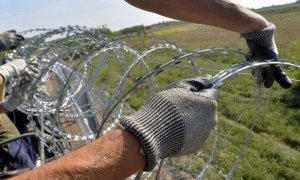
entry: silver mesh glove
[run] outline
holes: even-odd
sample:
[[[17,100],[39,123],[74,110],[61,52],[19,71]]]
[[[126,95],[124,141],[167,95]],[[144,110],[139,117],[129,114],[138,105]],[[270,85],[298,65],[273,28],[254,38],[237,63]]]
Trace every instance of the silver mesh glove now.
[[[12,92],[7,96],[1,104],[3,108],[4,108],[8,111],[12,111],[16,109],[20,104],[26,100],[27,100],[27,95],[31,88],[32,88],[32,84],[37,77],[39,73],[39,71],[36,64],[32,64],[32,65],[27,66],[22,74],[20,75],[21,77],[17,84],[12,88]]]
[[[11,30],[6,32],[0,33],[0,51],[4,50],[8,50],[17,48],[22,42],[23,41],[25,40],[23,36],[19,34],[17,34],[15,30]]]
[[[276,28],[274,24],[270,23],[269,27],[252,32],[248,33],[241,34],[242,37],[246,39],[247,44],[250,50],[250,58],[255,60],[256,61],[263,61],[273,59],[274,61],[278,61],[278,52],[274,37],[274,35]],[[276,65],[271,65],[267,67],[263,67],[260,72],[261,77],[265,87],[270,88],[273,84],[275,79],[277,81],[282,88],[289,88],[293,85],[291,80],[285,73],[280,66]]]
[[[216,112],[217,106],[216,97],[217,99],[217,90],[212,88],[213,80],[210,76],[207,76],[175,82],[162,91],[149,98],[139,110],[130,116],[125,116],[120,119],[119,123],[122,128],[136,136],[141,143],[143,149],[148,161],[145,171],[151,171],[155,166],[158,159],[174,156],[186,155],[198,151],[204,144],[205,140],[209,137],[211,130],[215,125],[217,120]]]

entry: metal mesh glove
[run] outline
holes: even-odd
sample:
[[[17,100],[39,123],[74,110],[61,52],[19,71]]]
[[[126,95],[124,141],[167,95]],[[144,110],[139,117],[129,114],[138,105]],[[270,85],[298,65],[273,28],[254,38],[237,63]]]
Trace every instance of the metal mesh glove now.
[[[32,64],[32,65],[26,67],[23,73],[20,75],[21,77],[20,81],[12,88],[12,92],[7,96],[1,104],[7,111],[12,111],[16,109],[23,101],[27,99],[27,96],[26,96],[32,87],[32,84],[37,77],[39,73],[39,71],[36,64]]]
[[[274,36],[274,35],[276,28],[274,24],[270,23],[269,27],[263,29],[248,33],[244,33],[240,35],[246,39],[247,44],[250,50],[251,58],[257,61],[264,61],[269,59],[273,59],[274,61],[278,61],[278,52],[275,41]],[[260,73],[261,73],[262,80],[266,88],[270,88],[273,84],[274,83],[274,79],[279,83],[282,88],[289,88],[293,85],[291,80],[285,73],[280,66],[276,65],[270,65],[270,66],[262,68]]]
[[[158,159],[174,156],[178,156],[192,153],[200,149],[210,134],[211,129],[215,126],[217,118],[216,113],[217,103],[215,98],[217,97],[217,90],[212,88],[213,80],[211,77],[206,76],[206,77],[191,79],[175,82],[162,91],[149,98],[139,110],[130,116],[122,117],[119,122],[120,126],[137,137],[141,143],[148,161],[145,171],[151,171],[155,166]]]
[[[11,30],[6,32],[0,33],[0,51],[4,50],[8,50],[17,48],[21,43],[21,42],[25,40],[23,36],[19,34],[17,34],[15,30]]]
[[[27,63],[22,59],[18,59],[11,61],[5,64],[0,66],[0,73],[4,78],[6,82],[10,80],[11,78],[15,78],[18,77],[27,65]]]

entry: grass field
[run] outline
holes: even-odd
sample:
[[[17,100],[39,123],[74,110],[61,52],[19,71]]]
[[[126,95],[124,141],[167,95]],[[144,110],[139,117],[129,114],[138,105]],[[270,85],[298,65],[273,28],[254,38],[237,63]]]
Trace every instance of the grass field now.
[[[219,140],[217,146],[219,150],[213,162],[213,168],[209,170],[207,179],[211,179],[215,173],[221,172],[225,174],[230,170],[245,144],[247,144],[243,159],[238,166],[232,178],[237,179],[300,179],[300,87],[299,83],[289,90],[283,90],[276,83],[271,89],[263,89],[262,103],[257,102],[257,97],[252,95],[257,91],[255,79],[250,75],[240,75],[229,79],[219,90],[218,113]],[[212,27],[182,22],[176,22],[161,26],[154,26],[147,30],[147,35],[155,35],[173,42],[185,51],[189,52],[195,49],[205,49],[211,47],[229,47],[233,49],[241,48],[246,53],[247,48],[244,40],[236,33]],[[300,10],[299,6],[282,6],[259,10],[268,20],[277,25],[276,39],[281,59],[288,59],[292,62],[300,62]],[[186,172],[194,177],[199,173],[208,159],[207,155],[211,152],[215,133],[213,132],[203,152],[179,158],[175,158],[166,162],[181,171]],[[212,54],[208,53],[193,59],[199,66],[206,68],[200,73],[214,75],[217,71],[206,69],[214,69],[221,70],[232,64],[241,62],[244,58],[240,56],[225,54]],[[187,60],[178,65],[170,67],[155,77],[155,91],[161,90],[166,85],[176,80],[195,76],[195,73]],[[132,108],[138,109],[146,98],[150,96],[148,83],[145,83],[133,91],[127,101]],[[169,61],[180,53],[173,51],[162,50],[148,56],[145,60],[151,69],[160,64]],[[108,54],[112,60],[108,62],[111,69],[101,72],[100,76],[108,74],[112,77],[108,84],[108,89],[113,90],[119,82],[121,67],[113,61],[114,55]],[[126,88],[133,83],[136,78],[147,73],[142,64],[137,64],[129,74],[125,84]],[[129,39],[126,43],[141,51],[149,47],[150,41]],[[291,77],[300,79],[299,69],[292,69],[284,68]],[[251,137],[247,140],[252,124],[255,124]],[[131,55],[124,53],[126,59],[130,59]],[[106,80],[99,78],[97,82],[101,83]],[[127,67],[133,62],[129,61]],[[241,113],[245,114],[240,118]]]
[[[249,146],[245,151],[244,157],[237,168],[233,177],[236,179],[300,179],[300,123],[299,88],[283,90],[276,84],[270,89],[263,89],[263,100],[259,107],[259,116],[255,124]],[[255,83],[250,76],[239,76],[230,80],[223,85],[220,90],[220,96],[218,104],[218,111],[220,134],[220,151],[215,163],[216,168],[215,172],[221,171],[228,172],[239,154],[247,136],[255,114],[257,105],[255,101],[251,101],[252,88]],[[247,50],[245,42],[238,34],[217,28],[207,26],[181,22],[177,22],[167,26],[150,29],[147,33],[159,36],[176,43],[180,47],[188,52],[192,50],[200,48],[205,49],[211,47],[229,47],[235,49],[241,48],[246,52]],[[288,59],[292,62],[296,61],[300,62],[300,26],[299,22],[300,16],[299,5],[283,10],[277,7],[276,11],[272,9],[265,9],[261,10],[265,17],[277,26],[276,39],[281,59]],[[233,63],[240,62],[242,58],[232,56],[222,55],[206,55],[195,60],[203,67],[209,68],[222,69]],[[171,162],[178,168],[194,176],[198,174],[203,165],[203,157],[194,155],[181,158],[177,161]],[[191,70],[178,69],[175,67],[156,77],[157,82],[162,86],[177,79],[195,76]],[[142,103],[145,96],[140,88],[138,98],[129,98],[129,102],[135,109]],[[159,53],[152,57],[159,61],[173,57],[169,54]],[[286,69],[289,75],[299,79],[299,69],[295,70]],[[249,109],[248,110],[238,124],[234,123],[245,109]],[[210,146],[213,140],[209,140],[206,152],[211,151]],[[208,71],[204,71],[204,73],[214,74],[216,72]],[[208,176],[208,180],[213,177]],[[299,83],[295,85],[299,87]]]

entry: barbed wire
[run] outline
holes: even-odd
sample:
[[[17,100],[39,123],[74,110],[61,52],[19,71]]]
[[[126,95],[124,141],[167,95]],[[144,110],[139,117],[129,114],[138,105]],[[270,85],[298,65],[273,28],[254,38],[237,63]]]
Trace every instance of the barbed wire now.
[[[204,70],[218,72],[214,77],[214,88],[220,88],[226,80],[238,74],[252,74],[244,71],[267,65],[278,65],[290,68],[300,68],[300,62],[273,61],[269,60],[262,62],[247,61],[248,54],[238,49],[220,48],[197,49],[190,52],[185,51],[174,43],[159,37],[144,35],[133,35],[111,36],[100,30],[76,26],[69,26],[56,29],[35,29],[22,32],[24,35],[35,34],[28,39],[24,45],[11,54],[11,58],[24,58],[27,62],[36,61],[40,64],[40,75],[32,84],[32,88],[28,93],[28,99],[18,109],[27,114],[36,135],[41,139],[41,143],[57,156],[64,154],[61,145],[69,151],[74,149],[70,143],[79,141],[85,144],[106,133],[115,127],[120,117],[134,111],[125,101],[134,94],[134,91],[147,83],[148,95],[154,94],[157,90],[157,76],[171,67],[186,68],[198,77]],[[223,56],[234,55],[242,60],[222,70],[198,65],[195,59],[200,57],[204,54],[214,55],[219,53]],[[208,160],[196,178],[200,180],[211,166],[218,153],[217,143],[220,139],[218,133],[220,127],[216,126],[214,133],[214,144]],[[227,178],[231,177],[237,165],[242,158],[249,141],[247,140],[231,170],[227,175],[219,172],[217,174]],[[140,50],[130,45],[136,41],[141,41],[146,45],[145,41],[150,41],[151,47],[145,46],[145,50]],[[168,55],[170,60],[164,62],[152,58],[153,54],[160,52]],[[75,134],[71,132],[66,124],[70,121],[74,123]],[[254,116],[250,132],[254,126],[259,113],[259,108]],[[41,127],[37,127],[33,117],[39,117]],[[161,160],[157,176],[166,162]],[[256,106],[258,108],[262,95],[260,90]],[[137,66],[141,72],[133,75]],[[119,73],[114,74],[116,68]],[[297,78],[291,78],[298,82]],[[19,79],[15,79],[14,85]],[[143,175],[139,174],[136,179]],[[185,66],[180,64],[185,62]],[[116,82],[112,86],[111,82]]]

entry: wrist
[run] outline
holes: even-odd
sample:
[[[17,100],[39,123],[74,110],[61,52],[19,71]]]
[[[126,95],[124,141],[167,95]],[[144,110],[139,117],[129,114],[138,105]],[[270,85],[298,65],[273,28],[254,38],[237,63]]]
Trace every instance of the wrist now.
[[[16,110],[16,107],[8,102],[7,101],[6,99],[0,104],[1,106],[5,111],[6,112],[12,112],[15,108]]]
[[[241,36],[246,39],[252,40],[255,39],[268,38],[272,38],[276,30],[276,26],[273,23],[269,22],[268,22],[267,26],[265,26],[263,27],[250,32],[245,33],[241,33]]]
[[[254,19],[251,24],[251,21],[249,27],[245,32],[240,32],[243,33],[247,33],[262,29],[269,27],[270,23],[262,16],[253,12],[250,13],[253,13],[252,18]]]
[[[130,116],[126,116],[121,118],[119,122],[120,126],[124,128],[128,132],[134,135],[139,141],[142,145],[144,153],[147,158],[147,166],[145,171],[149,171],[153,170],[156,165],[158,160],[169,156],[178,153],[183,145],[184,137],[183,132],[184,125],[180,114],[174,104],[160,92],[149,99],[144,104],[137,112]],[[176,130],[171,132],[171,129]]]
[[[110,179],[123,179],[140,170],[144,170],[147,164],[147,159],[145,155],[140,154],[141,144],[137,138],[132,134],[120,128],[112,130],[103,136],[98,142],[102,147],[107,149],[100,150],[100,154],[106,151],[111,155],[111,161],[109,166],[112,171],[106,176],[113,177]],[[108,157],[110,155],[104,155],[104,157]],[[119,169],[122,168],[122,171]],[[109,179],[111,178],[106,178]]]
[[[9,95],[7,96],[6,97],[1,104],[3,108],[10,112],[14,111],[22,102],[24,100],[20,97]]]
[[[5,76],[0,73],[0,85],[1,85],[5,84],[6,80]]]
[[[245,39],[250,50],[253,51],[257,46],[261,46],[264,48],[266,48],[272,51],[277,55],[278,54],[278,50],[276,45],[274,35],[276,30],[276,26],[273,23],[269,22],[268,25],[268,27],[261,29],[248,33],[241,33],[241,36]]]

